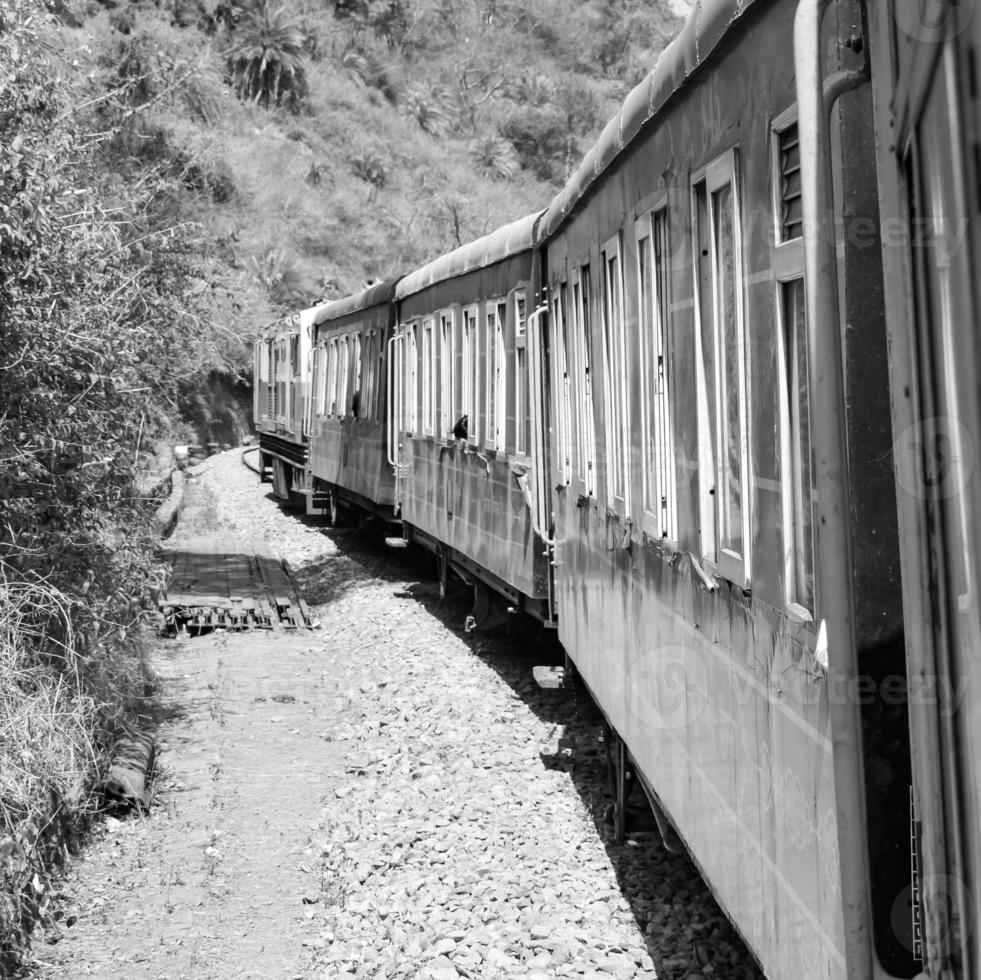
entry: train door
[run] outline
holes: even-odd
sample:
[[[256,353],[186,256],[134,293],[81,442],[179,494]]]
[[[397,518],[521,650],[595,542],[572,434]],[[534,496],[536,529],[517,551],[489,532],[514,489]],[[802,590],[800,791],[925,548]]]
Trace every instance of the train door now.
[[[972,5],[951,0],[907,0],[901,4],[873,3],[869,8],[881,206],[884,217],[883,242],[888,329],[890,338],[898,509],[901,535],[913,765],[914,837],[917,851],[916,952],[927,977],[960,980],[981,976],[981,938],[978,921],[981,881],[981,625],[979,614],[981,486],[977,472],[981,433],[978,387],[981,347],[978,335],[978,279],[981,274],[978,245],[979,120],[976,71],[981,17],[971,17]]]

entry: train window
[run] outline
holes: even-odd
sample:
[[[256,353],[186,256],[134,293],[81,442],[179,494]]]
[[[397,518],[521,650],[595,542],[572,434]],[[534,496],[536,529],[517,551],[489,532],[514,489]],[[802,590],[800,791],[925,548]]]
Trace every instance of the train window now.
[[[514,297],[515,325],[515,358],[514,367],[515,377],[514,381],[515,403],[515,454],[527,455],[529,451],[529,388],[526,311],[526,301],[525,292],[516,292]]]
[[[693,178],[693,204],[695,212],[697,327],[695,331],[699,430],[699,479],[702,555],[715,563],[723,576],[743,586],[750,584],[749,564],[748,425],[746,350],[743,321],[741,243],[737,187],[736,154],[733,149]]]
[[[783,363],[783,389],[781,401],[787,406],[782,412],[784,427],[782,442],[784,465],[784,494],[788,533],[793,536],[786,571],[788,601],[811,614],[814,610],[814,499],[812,476],[812,454],[809,424],[809,404],[804,279],[800,278],[778,283]]]
[[[434,435],[436,424],[436,352],[434,342],[434,322],[431,318],[423,322],[422,363],[422,414],[423,434],[429,436]]]
[[[787,605],[802,618],[812,618],[815,610],[814,561],[814,526],[815,496],[813,485],[813,462],[811,445],[805,308],[803,234],[800,193],[800,167],[796,115],[793,107],[773,122],[772,145],[775,233],[774,262],[776,284],[777,338],[780,386],[779,390],[781,475],[785,534],[785,588]]]
[[[485,360],[486,378],[486,403],[487,409],[485,429],[485,446],[490,449],[499,450],[504,448],[503,432],[506,419],[506,351],[504,343],[504,330],[506,314],[506,304],[502,302],[490,302],[486,308],[486,326],[487,356]]]
[[[342,418],[347,414],[347,407],[349,395],[350,361],[350,348],[348,336],[340,338],[338,350],[339,374],[337,402],[337,415]]]
[[[407,406],[405,417],[407,424],[407,430],[411,435],[418,432],[419,387],[418,382],[419,364],[418,323],[412,323],[408,330],[408,355],[406,360],[407,378],[406,390]]]
[[[653,536],[677,542],[676,481],[669,378],[670,242],[667,208],[660,208],[641,217],[636,223],[638,308],[640,317],[641,363],[642,376],[641,403],[643,451],[643,519],[645,530]]]
[[[327,360],[326,347],[323,343],[315,347],[313,372],[314,380],[314,398],[315,412],[318,417],[324,416],[326,407],[326,364]]]
[[[557,405],[556,428],[556,446],[561,484],[568,485],[571,478],[571,429],[570,384],[567,350],[568,340],[568,288],[566,282],[553,286],[552,294],[551,329],[550,345],[553,353],[553,389],[556,393]]]
[[[467,438],[470,443],[477,444],[478,421],[476,411],[476,393],[478,389],[478,344],[477,311],[474,306],[462,312],[462,399],[461,414],[467,417]],[[453,419],[454,426],[457,420]]]
[[[367,419],[373,417],[373,391],[376,366],[374,355],[374,350],[376,343],[376,334],[373,329],[368,331],[365,337],[362,356],[362,378],[359,411],[360,417]]]
[[[575,386],[577,409],[577,473],[582,485],[584,495],[591,496],[595,491],[594,467],[595,453],[595,424],[593,408],[590,343],[591,333],[591,289],[590,266],[584,263],[574,274],[573,280],[572,315],[574,319],[573,334],[575,357]]]
[[[495,444],[498,449],[504,451],[506,447],[507,401],[507,357],[505,341],[505,331],[507,320],[507,302],[502,300],[497,303],[494,338],[495,348],[495,402],[498,407],[495,416]]]
[[[356,418],[362,415],[361,401],[362,397],[363,372],[362,351],[362,339],[360,333],[354,333],[353,338],[352,358],[353,380],[350,396],[351,415]]]
[[[332,338],[329,343],[328,350],[328,392],[327,403],[328,407],[327,414],[332,415],[336,414],[337,398],[338,370],[338,343],[337,338]]]
[[[603,247],[602,254],[603,321],[605,401],[607,460],[607,493],[608,505],[623,517],[628,516],[629,448],[628,373],[628,360],[624,311],[623,276],[620,238],[618,234]]]
[[[450,438],[455,419],[452,417],[458,400],[456,377],[456,359],[454,327],[454,318],[452,312],[440,315],[440,388],[439,397],[440,411],[438,437],[443,438]]]

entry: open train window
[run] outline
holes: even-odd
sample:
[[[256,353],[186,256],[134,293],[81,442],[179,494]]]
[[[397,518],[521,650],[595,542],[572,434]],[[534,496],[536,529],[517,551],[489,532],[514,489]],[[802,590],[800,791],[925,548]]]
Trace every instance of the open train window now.
[[[515,452],[519,455],[527,455],[529,451],[529,376],[528,369],[526,296],[524,291],[517,291],[514,296],[515,350],[514,373],[515,435]]]
[[[494,301],[486,305],[486,325],[487,355],[485,359],[486,371],[486,402],[487,410],[485,432],[485,445],[487,449],[504,450],[504,428],[506,420],[506,351],[504,341],[504,330],[506,319],[506,302]]]
[[[773,120],[772,129],[772,172],[774,229],[774,268],[779,376],[780,448],[783,525],[785,529],[784,554],[785,599],[790,612],[800,619],[813,619],[816,605],[814,569],[814,517],[816,502],[813,480],[805,306],[803,232],[801,204],[800,161],[795,107]]]
[[[328,379],[327,414],[332,415],[336,414],[337,398],[338,370],[338,343],[337,338],[333,338],[329,341],[328,348]]]
[[[565,281],[552,287],[551,331],[550,346],[552,351],[553,381],[557,407],[556,426],[556,444],[559,479],[563,485],[568,485],[571,479],[571,458],[572,452],[570,390],[568,347],[568,286]]]
[[[313,374],[314,378],[314,409],[317,416],[322,418],[325,414],[326,402],[326,381],[327,353],[325,344],[319,344],[315,349]]]
[[[461,329],[462,359],[462,391],[461,414],[467,416],[467,438],[469,443],[476,445],[478,441],[478,424],[476,398],[479,382],[478,364],[479,360],[479,343],[476,306],[462,310]],[[457,420],[453,419],[454,426]]]
[[[374,353],[377,342],[377,337],[375,329],[369,329],[366,334],[362,350],[362,381],[360,386],[360,395],[359,416],[365,419],[374,418],[374,380],[376,375],[377,365]]]
[[[337,405],[337,413],[340,418],[345,417],[348,413],[350,369],[350,347],[349,338],[345,335],[340,339],[338,348],[339,374]]]
[[[621,243],[619,234],[608,241],[602,249],[602,271],[605,414],[605,428],[607,451],[607,494],[608,506],[626,519],[629,514],[629,445],[628,358],[624,309],[624,293]]]
[[[729,580],[746,587],[750,581],[750,543],[747,356],[742,289],[742,249],[736,151],[732,149],[692,178],[695,243],[696,328],[695,332],[699,439],[699,493],[702,554]]]
[[[434,332],[434,322],[431,318],[423,321],[422,362],[422,413],[423,435],[432,436],[436,429],[436,385],[437,371],[436,354]]]
[[[668,209],[663,205],[637,219],[635,226],[638,300],[642,371],[641,400],[643,455],[643,525],[648,534],[659,539],[677,542],[677,525],[676,479],[670,380],[669,313],[671,303],[670,286],[670,234]]]
[[[362,395],[363,373],[362,350],[362,338],[360,333],[354,333],[352,344],[352,371],[353,379],[349,399],[351,415],[356,418],[362,415],[361,403]]]
[[[439,351],[440,377],[439,406],[440,404],[438,437],[442,439],[451,439],[451,431],[455,421],[453,415],[458,398],[457,387],[456,350],[454,323],[454,316],[452,312],[447,312],[440,315],[440,347]]]
[[[576,403],[576,471],[584,496],[592,496],[595,491],[594,465],[595,455],[595,424],[593,410],[590,343],[591,329],[590,309],[591,295],[590,265],[584,263],[572,275],[572,302],[571,306],[573,351],[573,389]]]
[[[419,386],[418,382],[419,370],[418,322],[413,322],[408,329],[408,355],[406,359],[406,394],[407,410],[404,415],[407,425],[408,434],[416,434],[418,430]]]

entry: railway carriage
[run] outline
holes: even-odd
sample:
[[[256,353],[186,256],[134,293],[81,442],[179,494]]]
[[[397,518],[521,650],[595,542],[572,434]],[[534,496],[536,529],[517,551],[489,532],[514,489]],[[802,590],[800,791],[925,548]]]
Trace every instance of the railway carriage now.
[[[328,512],[335,526],[355,513],[370,514],[386,520],[395,517],[395,479],[389,461],[388,428],[387,357],[395,321],[394,291],[397,280],[393,279],[370,286],[359,294],[327,303],[317,308],[313,316],[312,398],[309,406],[310,456],[310,481],[317,500]]]
[[[535,227],[539,216],[534,213],[434,261],[402,278],[396,289],[400,322],[393,363],[393,461],[397,477],[396,497],[408,537],[435,551],[443,587],[451,571],[476,587],[472,627],[486,628],[509,616],[507,609],[524,611],[544,622],[551,622],[550,567],[540,527],[536,524],[528,477],[535,440],[530,399],[527,334]],[[502,609],[495,597],[503,595],[509,605]]]
[[[632,778],[644,787],[662,823],[673,825],[769,976],[831,978],[915,975],[910,898],[909,736],[903,690],[882,693],[888,678],[905,674],[885,328],[881,308],[882,277],[869,89],[864,80],[863,12],[859,4],[835,3],[834,16],[814,21],[806,52],[822,51],[814,81],[837,71],[828,97],[835,108],[820,175],[836,177],[826,208],[862,224],[844,235],[833,221],[822,265],[812,266],[815,207],[801,169],[812,171],[817,151],[794,94],[807,65],[794,58],[795,1],[710,0],[696,6],[684,30],[626,102],[540,223],[541,297],[549,315],[533,322],[532,343],[547,359],[551,441],[547,472],[553,516],[559,637],[608,720],[615,740],[618,833]]]
[[[268,472],[275,496],[294,503],[302,499],[311,513],[312,497],[308,469],[310,443],[308,422],[313,322],[318,308],[312,307],[294,314],[273,325],[254,343],[254,394],[253,417],[259,437],[259,468],[265,480]]]

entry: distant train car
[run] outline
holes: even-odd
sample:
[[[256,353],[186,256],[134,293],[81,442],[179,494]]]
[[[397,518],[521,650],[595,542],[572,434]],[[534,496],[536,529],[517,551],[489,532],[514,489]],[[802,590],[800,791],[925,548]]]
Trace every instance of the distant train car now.
[[[885,326],[869,86],[845,95],[865,78],[862,5],[842,0],[794,46],[796,0],[709,0],[696,5],[684,30],[626,102],[540,223],[542,317],[532,321],[530,345],[546,359],[550,425],[549,488],[555,540],[555,585],[560,640],[615,731],[618,833],[629,786],[639,780],[663,823],[671,822],[769,977],[836,979],[916,975],[910,867],[909,744]],[[811,112],[815,100],[835,110],[820,176],[836,190],[826,207],[861,220],[861,236],[829,222],[831,238],[815,244],[814,178],[802,185],[802,169],[815,167]],[[794,95],[814,58],[822,73],[800,109]]]
[[[529,384],[527,335],[536,215],[529,215],[475,242],[466,245],[404,277],[396,288],[400,322],[394,362],[393,461],[397,475],[396,497],[408,536],[436,552],[442,583],[450,570],[476,587],[473,627],[488,627],[509,614],[499,608],[494,596],[504,596],[511,610],[525,612],[544,622],[551,622],[550,568],[528,481],[537,434],[533,431]]]
[[[308,420],[313,322],[317,308],[313,307],[296,313],[271,327],[254,345],[254,423],[259,436],[259,468],[264,478],[271,478],[275,496],[290,502],[310,505],[311,493],[307,470],[309,455],[309,435]]]
[[[981,320],[981,200],[979,146],[981,135],[977,71],[981,58],[981,20],[975,5],[946,0],[887,3],[869,3],[870,40],[888,328],[904,588],[913,760],[919,940],[924,976],[960,980],[981,977],[981,600],[979,447],[981,443],[981,340],[977,326]]]
[[[340,524],[358,512],[388,519],[395,518],[395,474],[389,459],[388,430],[387,357],[395,321],[394,289],[397,279],[374,285],[356,295],[324,304],[316,309],[312,319],[314,334],[313,342],[312,395],[308,428],[310,432],[310,477],[316,501],[328,510],[332,523]]]

